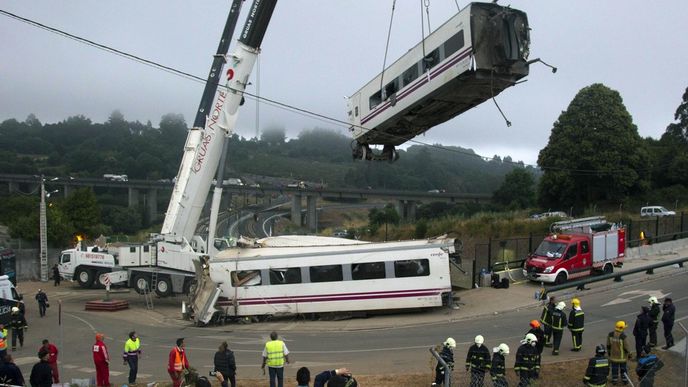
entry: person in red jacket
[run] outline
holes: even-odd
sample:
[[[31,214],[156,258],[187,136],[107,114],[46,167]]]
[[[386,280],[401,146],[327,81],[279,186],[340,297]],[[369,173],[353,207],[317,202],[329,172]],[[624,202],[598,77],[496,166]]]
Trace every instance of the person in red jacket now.
[[[93,347],[93,358],[96,370],[96,384],[98,387],[102,386],[106,387],[110,385],[109,378],[109,362],[110,360],[107,348],[103,341],[104,337],[103,333],[96,333],[96,341]]]
[[[173,387],[180,387],[184,376],[184,370],[188,369],[189,365],[184,348],[184,338],[178,338],[176,341],[176,346],[169,352],[168,371],[173,383]]]
[[[52,370],[52,377],[55,384],[59,383],[59,373],[57,365],[58,354],[59,352],[56,346],[50,343],[48,339],[44,339],[42,342],[43,346],[38,349],[43,350],[49,353],[48,362]]]

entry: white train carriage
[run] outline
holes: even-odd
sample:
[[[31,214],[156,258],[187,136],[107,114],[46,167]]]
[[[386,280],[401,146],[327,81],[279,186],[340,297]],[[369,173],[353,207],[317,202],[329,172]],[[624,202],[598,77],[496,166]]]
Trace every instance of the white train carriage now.
[[[279,247],[239,248],[222,251],[208,262],[210,279],[220,290],[215,307],[230,316],[245,316],[274,315],[434,307],[442,305],[444,296],[451,290],[448,256],[454,251],[453,239],[442,239],[380,243],[372,243],[344,240],[340,238],[318,238],[310,237],[309,246],[299,247],[292,241]]]
[[[350,129],[356,142],[353,147],[353,158],[395,160],[397,156],[394,147],[403,143],[435,126],[448,120],[491,98],[529,74],[529,30],[527,17],[524,12],[495,4],[471,3],[400,58],[348,99],[347,106]],[[383,152],[379,156],[371,152],[370,145],[384,145]]]

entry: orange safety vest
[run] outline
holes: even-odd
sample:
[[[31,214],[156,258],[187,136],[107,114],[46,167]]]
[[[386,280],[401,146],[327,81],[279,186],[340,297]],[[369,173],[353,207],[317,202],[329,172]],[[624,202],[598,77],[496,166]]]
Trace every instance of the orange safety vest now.
[[[177,349],[175,347],[175,356],[174,367],[175,371],[182,371],[183,369],[183,356],[181,352]]]

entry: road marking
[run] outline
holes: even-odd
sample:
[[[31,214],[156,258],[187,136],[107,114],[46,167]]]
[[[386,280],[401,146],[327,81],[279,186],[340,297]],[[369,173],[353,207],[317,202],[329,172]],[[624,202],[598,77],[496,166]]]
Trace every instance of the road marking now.
[[[16,358],[15,357],[14,362],[17,366],[29,364],[38,362],[38,360],[36,356],[31,356],[33,357],[24,357]]]
[[[97,333],[97,331],[94,326],[84,319],[70,313],[63,313],[67,316],[69,316],[79,320],[85,324],[90,327],[93,332],[93,333]]]
[[[80,366],[68,364],[64,365],[61,365],[61,367],[69,369],[73,369],[81,367]]]
[[[657,290],[644,290],[640,289],[638,290],[634,290],[621,293],[618,297],[613,300],[602,305],[602,307],[607,306],[625,303],[631,302],[633,299],[645,296],[653,296],[659,299],[663,298],[671,294],[671,293],[664,294],[661,289]]]
[[[84,367],[82,368],[78,368],[77,370],[82,372],[94,374],[96,370],[92,368],[88,368]]]

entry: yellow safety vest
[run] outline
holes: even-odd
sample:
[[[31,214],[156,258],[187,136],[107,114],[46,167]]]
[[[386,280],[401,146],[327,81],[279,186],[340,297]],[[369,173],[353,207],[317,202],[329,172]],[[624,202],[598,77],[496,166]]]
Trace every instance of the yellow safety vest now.
[[[132,340],[131,338],[126,341],[124,348],[124,355],[127,356],[137,356],[139,351],[140,345],[140,340],[137,336],[136,340]]]
[[[274,340],[266,343],[265,347],[267,354],[267,359],[266,364],[270,367],[283,367],[285,362],[284,349],[284,343],[280,340]]]

